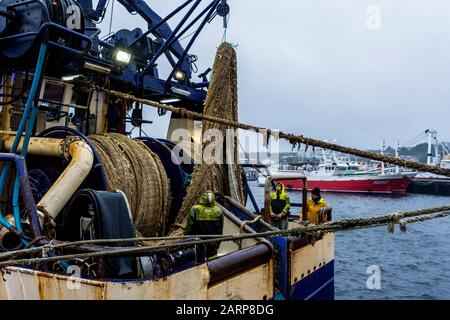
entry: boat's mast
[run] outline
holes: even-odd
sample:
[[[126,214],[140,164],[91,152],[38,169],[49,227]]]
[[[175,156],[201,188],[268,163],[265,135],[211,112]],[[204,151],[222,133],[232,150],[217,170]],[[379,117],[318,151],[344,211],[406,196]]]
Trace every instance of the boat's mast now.
[[[381,164],[381,175],[385,175],[385,164],[383,161]],[[383,156],[385,152],[385,141],[383,138],[382,142],[382,146],[381,153]]]
[[[395,150],[395,157],[398,158],[399,158],[399,141],[397,138],[397,142]],[[397,175],[400,171],[400,169],[398,165],[397,164],[395,171],[395,172]]]
[[[434,143],[435,153],[435,159],[434,164],[437,166],[441,165],[440,164],[441,158],[439,150],[439,147],[440,143],[437,137],[437,131],[433,131],[432,134]]]
[[[432,157],[432,130],[428,129],[424,132],[427,134],[428,134],[428,142],[427,159],[427,164],[430,165],[431,165]]]

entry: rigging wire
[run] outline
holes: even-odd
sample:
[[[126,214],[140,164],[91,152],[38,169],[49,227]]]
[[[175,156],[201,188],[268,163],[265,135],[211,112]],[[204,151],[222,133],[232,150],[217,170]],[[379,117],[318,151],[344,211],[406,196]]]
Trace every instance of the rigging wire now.
[[[239,140],[237,141],[246,158],[246,159],[248,162],[252,167],[254,169],[261,175],[266,178],[268,177],[268,173],[263,173],[259,168],[254,165],[250,158],[250,156],[248,152],[244,149],[240,141]]]
[[[222,43],[225,42],[227,42],[227,32],[229,23],[230,13],[228,13],[227,17],[225,18],[226,20],[226,24],[225,22],[226,27],[222,28],[224,29],[222,39]]]
[[[111,7],[110,21],[109,24],[109,30],[108,34],[111,34],[112,30],[112,23],[114,12],[114,8],[115,0],[112,0]],[[109,0],[108,1],[109,3]]]
[[[414,145],[425,137],[425,133],[423,132],[420,133],[420,134],[407,141],[407,142],[402,144],[400,147],[409,147]]]
[[[195,29],[194,31],[193,31],[187,35],[181,38],[179,41],[180,42],[186,39],[187,38],[191,37],[196,31]]]

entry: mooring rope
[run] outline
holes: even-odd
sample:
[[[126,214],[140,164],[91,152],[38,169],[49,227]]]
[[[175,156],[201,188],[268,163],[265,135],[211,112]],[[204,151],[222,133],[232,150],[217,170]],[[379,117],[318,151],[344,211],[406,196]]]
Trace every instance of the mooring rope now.
[[[318,147],[373,160],[392,164],[420,171],[433,173],[445,176],[450,177],[450,169],[429,165],[413,161],[380,154],[373,152],[361,150],[356,148],[339,145],[303,136],[267,128],[251,125],[228,119],[221,118],[192,111],[166,104],[162,104],[157,102],[146,99],[136,97],[136,96],[112,90],[95,85],[91,87],[97,91],[101,91],[113,96],[119,97],[122,99],[134,101],[149,106],[166,110],[180,115],[184,118],[193,119],[200,119],[209,121],[235,128],[262,133],[263,133],[267,143],[271,136],[278,138],[287,140],[292,144],[305,145],[305,148],[310,147]]]
[[[393,232],[392,226],[399,223],[401,231],[406,231],[406,224],[419,222],[450,216],[450,207],[445,206],[434,208],[394,213],[366,218],[344,219],[323,224],[310,226],[302,226],[286,230],[279,230],[247,234],[223,235],[200,235],[195,237],[205,239],[177,243],[161,244],[154,246],[146,246],[127,248],[113,248],[98,252],[82,253],[40,258],[20,259],[14,259],[0,262],[0,267],[47,262],[54,262],[62,259],[66,260],[70,260],[82,258],[111,256],[147,254],[156,253],[181,248],[220,242],[246,240],[244,239],[267,238],[279,236],[292,236],[301,237],[309,234],[326,233],[331,233],[372,228],[388,225],[388,231]],[[136,238],[128,239],[105,239],[89,240],[50,245],[52,249],[60,249],[88,244],[128,243],[126,242],[167,240],[168,241],[181,240],[187,237],[181,237]],[[32,254],[41,251],[43,247],[18,250],[0,254],[0,260],[10,259],[25,254]]]

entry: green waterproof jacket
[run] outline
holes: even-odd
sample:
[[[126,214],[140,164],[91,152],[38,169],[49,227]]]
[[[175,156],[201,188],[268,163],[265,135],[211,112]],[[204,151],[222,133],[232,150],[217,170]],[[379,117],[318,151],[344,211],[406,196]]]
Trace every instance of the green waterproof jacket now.
[[[199,201],[199,204],[192,207],[189,212],[188,219],[185,230],[185,235],[213,235],[222,234],[223,230],[223,223],[224,219],[222,211],[215,203],[214,195],[211,193],[203,193]]]

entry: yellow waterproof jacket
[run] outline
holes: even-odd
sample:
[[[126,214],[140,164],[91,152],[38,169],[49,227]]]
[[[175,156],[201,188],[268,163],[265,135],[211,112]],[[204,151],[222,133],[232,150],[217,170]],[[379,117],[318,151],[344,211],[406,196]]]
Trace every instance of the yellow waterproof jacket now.
[[[285,191],[284,183],[283,185],[281,182],[282,188],[282,190],[278,192],[276,190],[275,192],[271,194],[271,213],[277,214],[281,214],[282,217],[285,218],[288,216],[290,208],[291,208],[290,199],[288,195]]]
[[[316,203],[315,204],[311,197],[307,202],[307,221],[310,221],[316,224],[320,223],[319,222],[319,213],[322,208],[328,207],[328,205],[326,201],[322,198]]]

